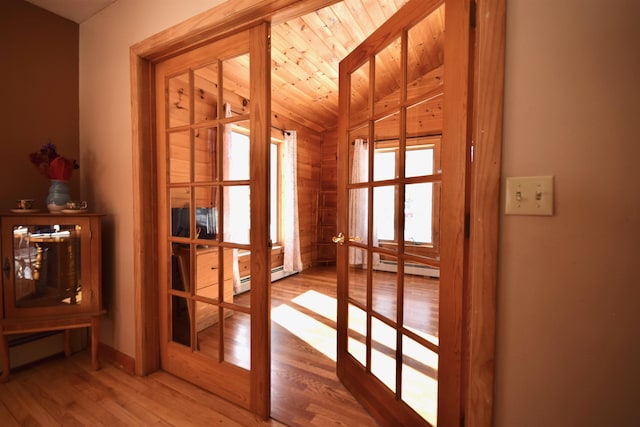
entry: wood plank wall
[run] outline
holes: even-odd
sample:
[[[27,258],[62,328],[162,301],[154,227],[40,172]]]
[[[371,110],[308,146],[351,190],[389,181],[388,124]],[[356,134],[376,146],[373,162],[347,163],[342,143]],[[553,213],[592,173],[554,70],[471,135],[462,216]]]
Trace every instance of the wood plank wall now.
[[[336,222],[337,210],[337,129],[324,131],[321,152],[321,192],[317,202],[319,211],[317,217],[317,232],[316,236],[317,240],[316,247],[317,251],[315,261],[318,263],[328,263],[335,262],[336,256],[336,250],[335,245],[331,241],[331,237],[337,234]]]

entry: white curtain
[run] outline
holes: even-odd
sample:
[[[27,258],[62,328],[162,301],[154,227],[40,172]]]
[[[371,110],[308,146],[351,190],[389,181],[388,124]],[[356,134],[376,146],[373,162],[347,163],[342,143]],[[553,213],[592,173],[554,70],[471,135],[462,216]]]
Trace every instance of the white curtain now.
[[[358,238],[362,243],[366,243],[368,239],[368,219],[369,215],[368,192],[367,188],[349,190],[348,198],[349,220],[349,229],[347,238]],[[353,157],[351,175],[351,183],[357,183],[368,182],[368,145],[366,140],[357,138],[354,142]],[[349,247],[349,264],[365,267],[367,264],[366,251],[359,248]],[[378,246],[378,240],[374,222],[372,233],[372,246]],[[372,264],[376,265],[380,263],[380,257],[378,253],[373,253],[372,258]],[[394,209],[392,205],[389,209]]]
[[[283,268],[285,272],[298,272],[302,270],[302,264],[300,250],[299,231],[297,177],[297,138],[296,131],[284,131],[284,162],[282,170],[283,179],[282,184],[283,195],[284,253]]]
[[[349,190],[348,199],[349,227],[346,238],[358,236],[365,243],[368,236],[367,228],[368,210],[368,196],[366,188]],[[368,182],[368,145],[366,140],[357,138],[354,142],[352,167],[351,172],[351,183]],[[349,248],[349,265],[366,265],[366,252],[356,248]]]
[[[225,124],[223,128],[223,179],[229,179],[232,151],[232,128],[230,124]],[[230,204],[230,192],[228,187],[224,187],[223,194],[224,218],[225,223],[223,241],[236,241],[229,219],[232,214]],[[238,249],[232,249],[233,271],[233,281],[234,293],[240,292],[240,279],[238,259]],[[225,109],[225,117],[231,117],[232,113],[231,106],[228,102],[224,107]]]

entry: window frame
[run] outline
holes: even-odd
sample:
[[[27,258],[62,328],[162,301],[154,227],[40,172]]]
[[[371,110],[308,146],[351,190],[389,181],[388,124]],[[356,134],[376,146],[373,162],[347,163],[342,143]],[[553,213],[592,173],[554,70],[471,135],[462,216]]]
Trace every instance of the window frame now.
[[[441,190],[438,184],[441,184],[441,152],[442,134],[435,134],[409,138],[406,141],[406,151],[410,151],[429,148],[433,150],[433,170],[432,174],[426,176],[434,176],[431,201],[432,217],[431,243],[423,242],[419,244],[411,244],[415,248],[420,248],[420,255],[431,256],[439,256],[440,248],[440,194]],[[384,141],[376,141],[373,154],[374,158],[377,153],[391,152],[395,152],[395,160],[396,176],[399,176],[400,164],[400,148],[398,140],[386,140]],[[398,240],[395,235],[396,231],[394,226],[394,240],[377,238],[381,247],[393,248],[398,245]],[[396,187],[393,202],[393,206],[398,206],[398,187]],[[405,178],[402,184],[406,185],[409,184],[412,178]],[[396,219],[396,213],[394,208],[394,224]]]

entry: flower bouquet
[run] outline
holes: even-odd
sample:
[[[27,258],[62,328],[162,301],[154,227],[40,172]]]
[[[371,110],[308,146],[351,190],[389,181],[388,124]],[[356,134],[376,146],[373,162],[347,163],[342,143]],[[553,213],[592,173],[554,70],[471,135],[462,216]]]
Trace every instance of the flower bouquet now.
[[[55,144],[48,143],[43,145],[38,152],[34,152],[29,155],[31,162],[46,176],[50,179],[55,180],[67,181],[71,178],[73,170],[79,168],[79,165],[77,161],[66,158],[57,153]]]
[[[31,161],[50,181],[49,193],[46,200],[49,211],[54,213],[62,210],[67,202],[71,199],[67,182],[71,178],[73,170],[79,168],[79,163],[75,160],[71,160],[62,156],[57,153],[55,145],[50,142],[42,146],[40,150],[29,155]]]

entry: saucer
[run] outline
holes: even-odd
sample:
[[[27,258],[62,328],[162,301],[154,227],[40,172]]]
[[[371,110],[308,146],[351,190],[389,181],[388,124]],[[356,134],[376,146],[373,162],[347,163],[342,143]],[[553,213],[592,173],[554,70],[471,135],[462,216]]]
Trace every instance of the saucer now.
[[[88,208],[83,208],[85,209],[62,209],[60,212],[67,214],[73,214],[84,213],[88,211]]]
[[[39,212],[39,209],[23,209],[18,208],[9,210],[13,213],[32,213]]]

